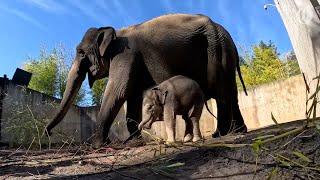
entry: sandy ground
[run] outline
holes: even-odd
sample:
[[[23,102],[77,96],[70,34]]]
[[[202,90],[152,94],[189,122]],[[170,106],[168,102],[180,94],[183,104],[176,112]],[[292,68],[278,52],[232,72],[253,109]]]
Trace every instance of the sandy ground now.
[[[315,127],[302,129],[302,122],[295,122],[279,126],[275,126],[248,133],[244,135],[229,135],[221,138],[213,139],[209,139],[197,144],[178,145],[167,146],[154,143],[141,147],[131,148],[126,148],[118,150],[109,147],[105,147],[97,151],[84,146],[78,147],[37,151],[15,150],[0,150],[0,179],[19,179],[23,178],[28,179],[249,179],[320,179],[320,132]]]

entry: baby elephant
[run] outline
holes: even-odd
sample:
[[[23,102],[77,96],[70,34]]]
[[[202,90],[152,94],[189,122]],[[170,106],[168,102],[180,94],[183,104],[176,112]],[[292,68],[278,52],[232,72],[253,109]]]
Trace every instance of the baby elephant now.
[[[175,131],[176,115],[182,115],[182,117],[185,121],[186,125],[185,135],[183,141],[186,142],[191,141],[195,142],[201,139],[201,134],[199,126],[199,121],[205,101],[204,99],[204,95],[199,85],[193,80],[183,76],[179,75],[171,78],[163,82],[157,86],[150,89],[144,92],[143,107],[143,120],[139,125],[139,129],[145,128],[149,129],[154,121],[159,121],[164,120],[168,139],[167,140],[168,143],[175,142]],[[206,105],[208,110],[207,103]]]

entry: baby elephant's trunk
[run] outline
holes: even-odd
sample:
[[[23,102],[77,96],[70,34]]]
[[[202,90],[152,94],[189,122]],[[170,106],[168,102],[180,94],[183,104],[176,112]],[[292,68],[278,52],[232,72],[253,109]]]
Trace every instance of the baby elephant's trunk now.
[[[141,130],[142,130],[142,128],[150,129],[153,122],[151,119],[147,119],[145,120],[141,120],[143,121],[139,124],[138,129]]]
[[[144,124],[141,122],[138,127],[139,131],[140,129],[141,131]]]

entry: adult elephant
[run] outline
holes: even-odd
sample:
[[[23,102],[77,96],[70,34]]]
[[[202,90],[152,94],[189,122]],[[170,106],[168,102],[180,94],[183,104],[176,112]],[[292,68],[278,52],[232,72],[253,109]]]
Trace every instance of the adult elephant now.
[[[235,71],[237,70],[242,84],[245,90],[239,67],[239,58],[236,47],[229,33],[220,25],[212,21],[209,17],[202,15],[172,14],[158,17],[146,22],[116,31],[113,27],[90,28],[85,34],[77,49],[75,60],[69,73],[65,92],[58,111],[55,117],[46,127],[46,131],[51,135],[51,129],[55,127],[65,116],[87,74],[91,88],[95,80],[109,76],[97,121],[94,143],[94,147],[100,147],[107,139],[109,130],[116,115],[125,101],[127,101],[127,118],[133,119],[138,122],[127,121],[128,130],[131,134],[137,131],[137,124],[141,119],[142,95],[144,90],[176,75],[183,75],[196,81],[205,93],[206,99],[215,98],[217,103],[218,128],[220,135],[226,135],[232,125],[236,132],[246,132],[247,129],[238,106],[236,79]]]

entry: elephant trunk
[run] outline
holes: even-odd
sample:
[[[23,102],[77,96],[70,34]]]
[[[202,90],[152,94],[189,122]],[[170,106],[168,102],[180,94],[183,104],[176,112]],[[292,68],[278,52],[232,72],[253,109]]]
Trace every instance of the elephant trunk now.
[[[142,130],[142,128],[146,127],[144,128],[150,129],[152,124],[151,116],[150,118],[144,119],[141,121],[138,127],[139,130]]]
[[[59,109],[55,116],[49,124],[47,125],[46,130],[49,136],[50,134],[51,136],[51,129],[53,129],[56,125],[60,123],[66,114],[68,110],[72,104],[80,88],[82,83],[84,80],[86,75],[86,71],[84,71],[80,61],[75,60],[68,75],[67,81],[66,88],[63,95],[62,101],[61,101]]]
[[[141,122],[138,127],[139,130],[143,130],[142,129],[145,123]]]

